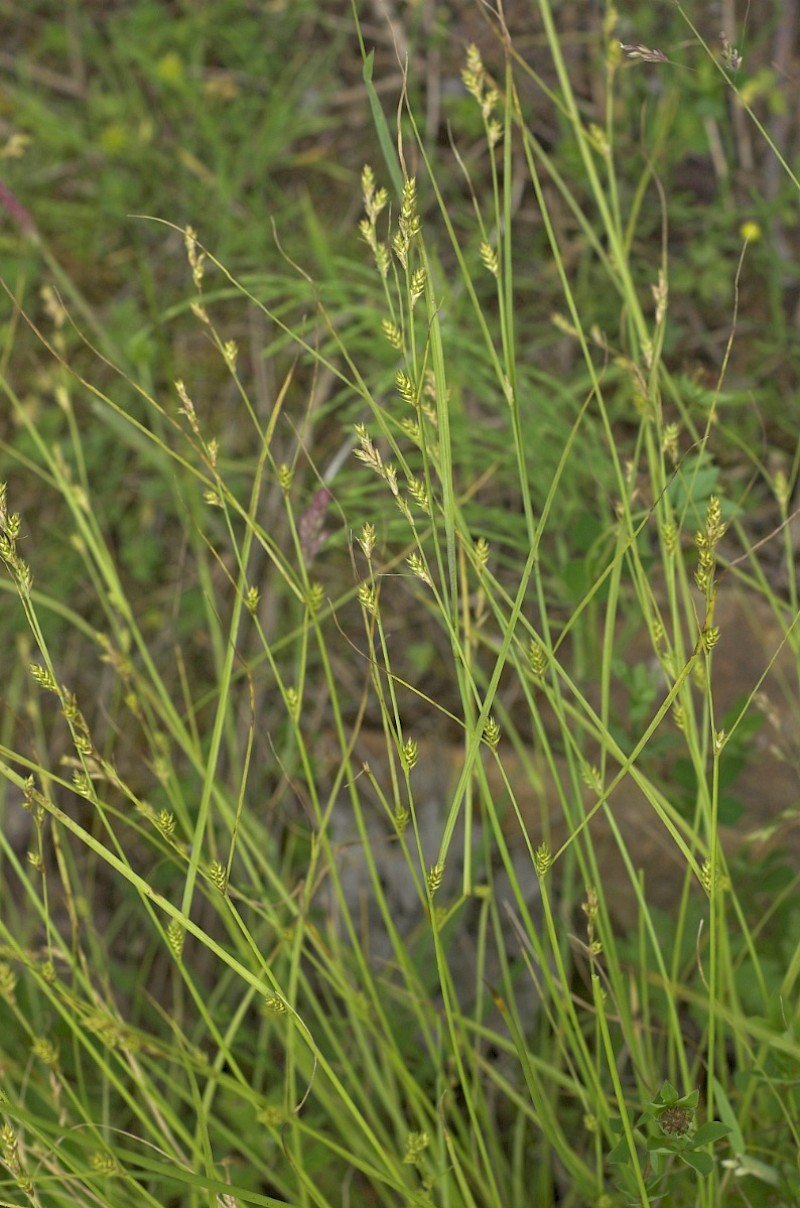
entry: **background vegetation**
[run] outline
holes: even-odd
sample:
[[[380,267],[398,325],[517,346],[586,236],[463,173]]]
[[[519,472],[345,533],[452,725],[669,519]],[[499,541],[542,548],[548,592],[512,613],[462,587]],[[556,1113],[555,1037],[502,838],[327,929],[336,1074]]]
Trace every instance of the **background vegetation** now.
[[[93,3],[2,7],[2,121],[1,583],[0,1202],[9,1204],[792,1205],[800,1198],[798,1108],[797,594],[793,490],[799,473],[796,4],[774,4],[757,13],[670,4],[633,11],[546,0],[505,15],[477,2],[328,5],[243,1]]]

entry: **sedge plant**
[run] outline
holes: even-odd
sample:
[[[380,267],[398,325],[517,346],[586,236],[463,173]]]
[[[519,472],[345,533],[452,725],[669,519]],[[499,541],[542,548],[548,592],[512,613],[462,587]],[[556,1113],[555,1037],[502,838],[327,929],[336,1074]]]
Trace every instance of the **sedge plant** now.
[[[728,352],[703,407],[684,396],[667,357],[671,299],[666,238],[643,291],[634,235],[645,197],[660,193],[651,158],[630,193],[615,159],[617,98],[626,78],[614,12],[603,24],[604,125],[586,125],[547,0],[538,3],[552,77],[538,80],[499,20],[500,68],[492,75],[477,47],[468,48],[462,82],[483,133],[481,161],[453,156],[473,209],[455,220],[440,165],[409,104],[389,126],[355,8],[367,99],[383,159],[361,171],[361,247],[372,271],[357,338],[317,284],[289,264],[307,307],[297,320],[227,268],[193,227],[183,227],[191,311],[226,380],[246,442],[235,441],[190,368],[163,393],[126,379],[139,398],[133,414],[69,363],[55,334],[40,333],[58,373],[65,439],[50,443],[7,374],[4,397],[27,442],[14,473],[33,475],[58,509],[60,531],[82,566],[83,607],[51,595],[38,570],[38,534],[15,509],[13,478],[0,499],[0,555],[25,626],[6,696],[11,708],[0,745],[5,810],[25,839],[3,829],[1,1193],[7,1203],[395,1205],[689,1204],[790,1202],[797,1189],[798,951],[764,940],[776,930],[743,894],[720,825],[724,759],[754,711],[757,687],[724,726],[714,710],[718,601],[737,579],[771,603],[787,650],[796,653],[796,585],[787,544],[788,600],[771,590],[747,535],[745,501],[726,488],[715,449]],[[87,399],[169,487],[158,497],[181,554],[149,602],[136,597],[92,496],[98,467],[86,455]],[[561,296],[552,331],[568,350],[569,382],[527,363],[514,197],[520,170],[538,210],[542,251]],[[226,325],[232,298],[271,324],[274,362],[294,350],[271,394],[255,394]],[[648,637],[652,669],[634,722],[617,716],[620,634],[634,627]],[[615,301],[617,329],[603,330],[578,299],[561,232],[567,214],[586,248],[592,279]],[[631,798],[672,854],[669,916],[653,904],[650,868],[620,802]],[[545,93],[563,131],[564,166],[536,135],[520,86],[531,81]],[[665,734],[691,792],[687,809],[654,755]],[[793,918],[791,873],[770,910]],[[787,479],[773,482],[783,522],[789,518]],[[563,576],[576,539],[583,573]],[[742,534],[744,554],[727,554],[730,531]]]

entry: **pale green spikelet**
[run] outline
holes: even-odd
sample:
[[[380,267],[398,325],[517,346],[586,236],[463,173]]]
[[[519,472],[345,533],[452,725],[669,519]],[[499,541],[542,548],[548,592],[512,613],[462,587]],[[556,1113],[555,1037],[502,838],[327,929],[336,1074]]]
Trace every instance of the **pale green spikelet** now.
[[[256,1117],[259,1122],[271,1128],[281,1128],[288,1121],[289,1116],[286,1110],[282,1107],[278,1105],[268,1105],[258,1112]]]
[[[290,466],[284,463],[278,467],[278,483],[280,488],[284,495],[288,494],[291,489],[293,481],[293,472]]]
[[[86,722],[78,707],[76,695],[64,688],[63,695],[62,713],[66,720],[76,729],[84,734],[88,734],[88,727]]]
[[[98,1174],[105,1177],[113,1177],[122,1174],[122,1168],[115,1158],[111,1154],[95,1151],[90,1155],[89,1164],[92,1170]]]
[[[426,880],[429,893],[433,896],[440,887],[443,879],[445,868],[444,864],[438,863],[431,867],[428,873]]]
[[[546,876],[553,863],[553,857],[547,844],[543,843],[536,849],[534,856],[534,868],[538,877],[542,879]]]
[[[599,795],[602,791],[602,781],[599,770],[595,765],[584,764],[581,768],[581,778],[586,785]]]
[[[359,602],[364,610],[370,615],[375,616],[377,613],[377,591],[375,587],[368,583],[363,583],[359,586],[357,594]]]
[[[15,1002],[15,990],[17,982],[17,975],[10,965],[5,962],[0,962],[0,996],[12,1007]]]
[[[391,263],[390,254],[386,244],[382,242],[378,242],[375,246],[374,251],[375,262],[381,276],[385,279],[388,275]]]
[[[177,919],[172,919],[167,927],[166,932],[167,943],[174,958],[177,960],[181,959],[185,938],[185,929]]]
[[[227,888],[227,880],[225,868],[218,860],[213,860],[209,865],[207,870],[209,878],[219,892],[224,895]]]
[[[674,466],[677,465],[679,458],[679,446],[678,442],[680,429],[678,423],[670,423],[665,426],[662,442],[662,449],[667,455]]]
[[[730,889],[730,879],[717,868],[715,876],[712,873],[712,866],[710,860],[706,859],[701,868],[701,883],[706,894],[710,897],[715,892],[725,892]]]
[[[610,156],[611,151],[609,142],[605,132],[600,126],[595,123],[590,123],[587,132],[587,138],[590,145],[595,152],[602,158],[608,160]]]
[[[715,550],[727,530],[727,525],[723,522],[721,504],[718,496],[712,494],[707,505],[705,531],[695,533],[695,541],[698,551],[698,567],[695,573],[695,582],[701,590],[708,591],[712,584],[715,561]]]
[[[265,1012],[271,1014],[284,1015],[288,1013],[288,1008],[284,999],[277,994],[270,994],[264,998],[263,1008]]]
[[[477,46],[470,44],[467,49],[466,66],[462,71],[462,79],[468,91],[479,104],[484,121],[489,124],[490,141],[493,145],[503,135],[498,122],[489,122],[489,118],[499,99],[498,89],[492,85],[487,75]]]
[[[405,270],[408,266],[408,253],[412,242],[419,233],[421,226],[420,220],[417,210],[416,185],[415,178],[409,177],[404,182],[402,202],[398,222],[398,228],[395,232],[392,239],[392,248],[398,260]]]
[[[427,277],[425,268],[419,268],[413,273],[409,288],[410,299],[412,308],[424,293],[426,285]]]
[[[430,1138],[426,1132],[410,1132],[407,1138],[405,1151],[403,1159],[403,1164],[412,1165],[417,1166],[422,1155],[428,1147],[430,1143]]]
[[[571,338],[577,339],[579,334],[577,329],[561,312],[552,312],[550,315],[550,321],[555,328]]]
[[[789,483],[786,475],[783,470],[778,470],[774,476],[772,483],[772,488],[775,498],[779,505],[782,511],[786,512],[791,497],[791,493]]]
[[[191,301],[190,308],[194,316],[201,322],[210,326],[210,319],[206,310],[201,304],[196,301]]]
[[[710,653],[718,642],[721,635],[720,628],[715,626],[706,626],[700,634],[702,646],[706,653]]]
[[[716,547],[724,535],[727,530],[727,526],[722,520],[722,513],[721,504],[718,496],[711,495],[707,508],[706,522],[708,538],[712,547]]]
[[[711,869],[711,861],[707,860],[704,860],[700,871],[700,882],[703,888],[710,897],[711,895],[712,880]]]
[[[420,220],[417,209],[416,177],[409,177],[404,182],[399,222],[400,228],[408,242],[420,231]]]
[[[46,1065],[52,1068],[58,1064],[59,1056],[59,1051],[57,1046],[47,1038],[43,1037],[39,1037],[34,1040],[32,1050],[35,1057]]]
[[[176,823],[174,814],[165,808],[162,808],[153,820],[156,827],[165,839],[171,842],[174,837]]]
[[[376,528],[370,523],[365,523],[362,528],[361,535],[358,540],[364,554],[368,561],[370,561],[376,544]]]
[[[462,79],[467,91],[481,104],[485,74],[480,51],[474,43],[467,46],[466,67],[461,70]]]
[[[398,260],[404,269],[407,267],[407,252],[408,248],[401,232],[397,229],[392,238],[392,248]]]
[[[403,342],[401,329],[393,322],[387,319],[383,319],[381,324],[384,335],[391,346],[397,351],[401,351]]]
[[[702,591],[707,591],[711,584],[714,565],[714,555],[708,539],[707,533],[699,531],[695,533],[695,543],[698,550],[698,565],[694,577],[697,587]]]
[[[257,615],[260,600],[260,592],[257,587],[252,586],[247,589],[244,600],[245,606],[248,612],[252,617]]]
[[[597,891],[592,887],[588,887],[586,896],[581,908],[586,917],[587,923],[587,945],[591,956],[598,956],[602,951],[602,944],[596,939],[596,922],[599,911],[599,902]]]
[[[299,694],[293,686],[287,686],[285,693],[285,706],[290,719],[295,722],[299,719],[300,713],[301,703]]]
[[[408,479],[407,486],[409,494],[416,505],[426,514],[430,515],[430,505],[427,490],[425,484],[418,479]]]
[[[122,1031],[117,1021],[104,1010],[97,1010],[84,1017],[83,1023],[87,1030],[98,1037],[107,1048],[116,1048],[122,1039]]]
[[[546,651],[540,642],[532,640],[529,647],[528,658],[531,670],[535,678],[541,682],[544,678],[549,661]]]
[[[385,188],[377,189],[373,170],[370,165],[365,165],[362,170],[361,183],[364,206],[369,222],[373,225],[388,202],[388,194]]]
[[[380,453],[375,447],[367,431],[361,424],[355,426],[355,431],[360,447],[354,450],[354,455],[363,462],[378,473],[383,473],[383,462]]]
[[[325,590],[322,584],[315,582],[309,586],[308,601],[309,610],[314,616],[318,613],[324,602],[325,598]]]
[[[205,253],[199,249],[196,232],[191,226],[187,226],[184,232],[185,247],[192,274],[193,281],[196,289],[200,292],[205,269]]]
[[[492,750],[497,750],[501,736],[501,731],[499,726],[494,717],[490,716],[485,724],[483,737]]]
[[[19,538],[21,527],[21,518],[19,513],[8,514],[6,503],[6,484],[2,484],[2,496],[0,500],[0,532],[5,540],[3,546],[4,556],[13,557],[15,544]]]
[[[674,555],[678,547],[678,530],[676,524],[669,522],[663,525],[661,529],[662,542],[665,550],[670,556]]]
[[[411,406],[416,406],[418,400],[417,389],[412,379],[403,371],[399,370],[395,376],[395,385],[400,395],[404,402]]]
[[[93,787],[90,778],[85,772],[77,769],[73,771],[72,780],[73,789],[79,795],[87,799],[93,798]]]
[[[381,476],[387,484],[395,497],[398,495],[397,478],[396,471],[393,466],[384,463],[380,453],[374,445],[363,425],[356,425],[355,431],[358,438],[360,447],[354,450],[354,455]]]
[[[0,1149],[2,1149],[2,1160],[8,1166],[12,1173],[16,1173],[19,1168],[18,1141],[17,1134],[9,1123],[4,1123],[0,1128]]]
[[[91,739],[86,735],[78,733],[74,739],[74,746],[79,755],[85,758],[90,758],[93,749]],[[95,770],[100,770],[95,766]]]
[[[370,164],[365,164],[362,169],[361,178],[362,198],[367,209],[375,191],[375,181],[374,172]]]
[[[431,580],[424,562],[420,555],[416,553],[412,553],[407,559],[407,564],[414,575],[428,586],[432,586]]]
[[[56,695],[59,695],[59,691],[58,686],[51,672],[40,665],[36,664],[29,664],[29,671],[34,680],[39,686]]]
[[[668,297],[668,287],[666,279],[664,275],[663,269],[659,269],[657,284],[651,286],[653,297],[656,305],[655,316],[655,322],[657,327],[663,323],[666,316]]]
[[[476,564],[479,575],[485,570],[490,554],[490,544],[482,537],[476,541],[475,548],[475,552]]]
[[[496,278],[499,272],[499,268],[497,254],[494,248],[487,242],[482,242],[480,248],[480,254],[484,267]]]
[[[238,355],[238,346],[234,340],[228,340],[223,344],[222,351],[225,362],[229,370],[235,374]]]
[[[418,746],[416,742],[413,738],[409,738],[404,744],[402,753],[403,763],[407,771],[411,771],[416,764],[418,759]]]

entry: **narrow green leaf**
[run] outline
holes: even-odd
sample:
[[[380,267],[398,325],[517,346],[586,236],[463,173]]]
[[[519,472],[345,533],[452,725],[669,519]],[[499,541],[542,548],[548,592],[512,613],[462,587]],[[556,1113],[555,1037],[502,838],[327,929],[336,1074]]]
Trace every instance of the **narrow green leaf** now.
[[[401,198],[403,191],[403,177],[388,125],[376,90],[372,81],[374,65],[374,50],[369,52],[364,61],[363,72],[363,78],[367,91],[370,107],[384,160],[397,196]]]
[[[724,1088],[717,1078],[714,1078],[714,1101],[722,1121],[729,1128],[731,1149],[740,1157],[745,1154],[745,1142],[732,1106]]]
[[[709,1144],[727,1136],[730,1132],[728,1125],[715,1121],[710,1121],[701,1126],[697,1131],[694,1138],[694,1143],[699,1146]]]
[[[686,1151],[679,1155],[683,1162],[693,1168],[703,1177],[708,1177],[712,1172],[714,1164],[713,1159],[706,1153],[694,1151]]]

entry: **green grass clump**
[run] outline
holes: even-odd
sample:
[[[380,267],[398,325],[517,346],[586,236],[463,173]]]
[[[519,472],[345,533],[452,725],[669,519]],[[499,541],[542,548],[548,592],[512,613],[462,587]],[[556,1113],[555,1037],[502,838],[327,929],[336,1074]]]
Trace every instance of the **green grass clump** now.
[[[150,300],[149,321],[122,298],[107,312],[65,273],[44,232],[23,221],[23,248],[52,279],[34,315],[26,264],[4,344],[8,482],[0,494],[0,555],[6,568],[0,913],[0,1185],[3,1203],[395,1205],[790,1204],[799,1197],[797,862],[780,847],[787,819],[747,811],[745,776],[789,764],[797,703],[797,586],[789,521],[798,450],[781,445],[782,422],[755,414],[735,358],[747,331],[747,270],[766,211],[719,248],[697,295],[703,305],[726,294],[724,333],[690,333],[697,254],[668,193],[683,90],[709,100],[705,116],[725,133],[732,96],[771,155],[783,156],[747,99],[730,43],[715,56],[677,7],[696,59],[691,73],[605,15],[588,64],[592,106],[575,91],[578,47],[539,0],[535,48],[493,18],[491,54],[470,43],[452,101],[452,148],[430,139],[413,77],[390,124],[365,26],[333,24],[341,43],[360,47],[374,161],[360,170],[359,213],[343,246],[320,205],[289,196],[263,266],[242,225],[163,213],[140,229],[185,252],[185,284]],[[220,66],[229,104],[259,26],[235,4],[182,13],[167,35],[145,2],[116,15],[103,36],[128,67],[134,117],[142,80],[169,98],[174,131]],[[248,185],[210,104],[195,113],[204,174],[189,144],[171,157],[206,178],[234,212]],[[105,154],[126,157],[144,116],[121,128],[110,53],[104,103],[90,109]],[[721,680],[755,617],[764,655],[729,700]],[[312,101],[290,88],[272,128],[274,162],[298,162],[288,117]],[[316,264],[279,232],[300,211]],[[300,4],[289,45],[317,27]],[[408,38],[446,37],[408,20]],[[212,16],[230,35],[212,53]],[[752,516],[767,505],[774,523],[764,534]],[[242,104],[233,133],[262,112]],[[330,130],[317,115],[302,137]]]

